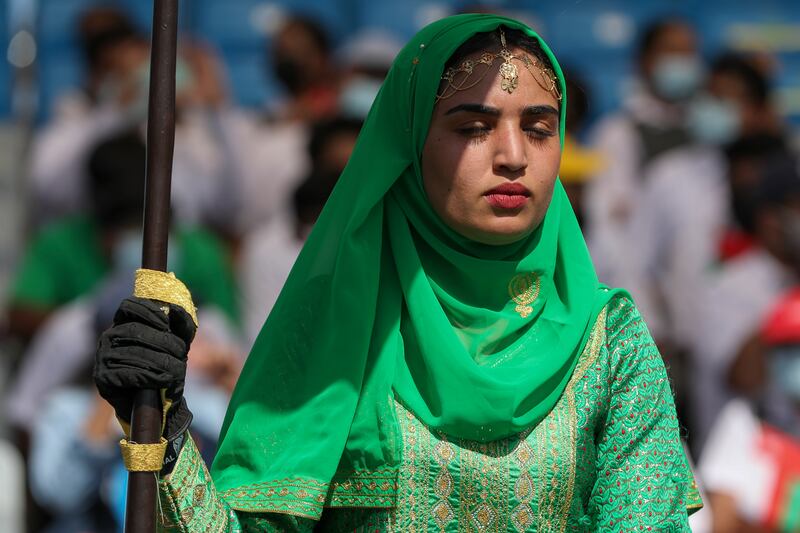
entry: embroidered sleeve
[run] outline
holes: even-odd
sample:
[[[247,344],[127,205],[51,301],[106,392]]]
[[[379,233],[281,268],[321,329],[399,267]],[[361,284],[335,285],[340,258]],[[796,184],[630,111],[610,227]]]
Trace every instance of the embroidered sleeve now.
[[[311,520],[287,515],[263,513],[251,513],[233,510],[218,494],[208,471],[193,440],[189,438],[182,448],[172,473],[159,480],[159,509],[158,531],[165,533],[188,533],[200,531],[208,533],[244,533],[248,532],[267,533],[310,533],[313,529],[315,522]]]
[[[639,313],[630,300],[620,297],[610,303],[607,324],[607,346],[610,359],[610,403],[605,423],[598,436],[598,449],[596,461],[597,479],[590,499],[590,512],[597,531],[650,531],[689,532],[688,515],[702,506],[681,442],[671,388],[662,359]]]

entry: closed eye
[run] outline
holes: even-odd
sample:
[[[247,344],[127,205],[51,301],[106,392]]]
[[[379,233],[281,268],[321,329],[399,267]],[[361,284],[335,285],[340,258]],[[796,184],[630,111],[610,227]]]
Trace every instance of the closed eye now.
[[[523,130],[528,137],[537,140],[543,140],[555,136],[555,133],[551,130],[540,128],[524,128]]]
[[[475,125],[456,129],[458,130],[456,131],[462,136],[476,143],[482,142],[489,135],[491,128],[485,125]]]
[[[465,136],[469,136],[484,135],[489,133],[490,129],[488,126],[473,126],[469,127],[463,128],[458,129],[458,132]]]

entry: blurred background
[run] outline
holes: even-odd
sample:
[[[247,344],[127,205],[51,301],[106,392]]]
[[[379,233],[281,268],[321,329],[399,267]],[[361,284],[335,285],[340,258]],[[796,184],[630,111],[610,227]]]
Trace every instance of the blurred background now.
[[[630,288],[668,365],[684,435],[708,507],[692,519],[695,532],[800,532],[800,259],[800,177],[797,159],[800,122],[800,7],[795,0],[501,0],[481,2],[417,0],[185,0],[181,3],[177,133],[173,174],[173,221],[169,268],[188,284],[200,309],[202,327],[192,349],[186,395],[196,417],[192,429],[206,457],[211,459],[227,401],[246,354],[349,156],[362,123],[396,52],[423,25],[456,12],[497,12],[528,22],[546,39],[567,73],[569,110],[561,174],[603,283]],[[115,445],[119,435],[113,413],[91,387],[91,366],[97,334],[109,325],[119,300],[130,293],[140,251],[151,2],[145,0],[1,0],[0,13],[0,177],[0,532],[120,532],[126,478]]]

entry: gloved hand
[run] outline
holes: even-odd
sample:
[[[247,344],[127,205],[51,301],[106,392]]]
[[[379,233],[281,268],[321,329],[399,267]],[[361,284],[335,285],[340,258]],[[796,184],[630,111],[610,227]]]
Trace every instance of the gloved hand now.
[[[169,304],[169,312],[165,314],[161,304],[147,299],[131,297],[122,301],[114,317],[113,326],[100,336],[94,371],[94,380],[101,396],[113,406],[119,419],[129,424],[135,394],[138,389],[165,390],[165,397],[173,403],[167,413],[163,435],[168,440],[173,440],[182,435],[189,427],[192,417],[183,396],[188,352],[196,331],[196,325],[188,313],[178,306]]]

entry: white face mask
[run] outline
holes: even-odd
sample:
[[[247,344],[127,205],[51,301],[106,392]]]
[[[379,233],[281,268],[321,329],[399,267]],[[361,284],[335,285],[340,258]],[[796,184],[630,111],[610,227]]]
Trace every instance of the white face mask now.
[[[381,87],[382,82],[374,78],[363,76],[358,76],[349,81],[342,90],[339,100],[341,111],[348,116],[360,119],[365,119]]]
[[[112,263],[112,270],[119,272],[132,272],[141,267],[143,237],[141,229],[127,229],[118,236],[113,246],[111,259]],[[179,261],[179,250],[175,244],[174,239],[170,239],[168,243],[168,266],[170,270],[174,270]]]
[[[779,349],[771,355],[770,364],[770,369],[772,381],[776,384],[779,390],[796,402],[800,402],[800,347],[788,347]]]
[[[656,62],[652,75],[653,90],[661,97],[667,100],[674,101],[684,100],[692,96],[702,83],[704,75],[703,66],[697,58],[683,55],[665,55]]]
[[[114,244],[112,255],[113,269],[119,271],[128,272],[133,271],[140,267],[142,254],[142,232],[138,228],[126,231],[117,238]]]
[[[687,119],[689,129],[695,139],[700,142],[706,144],[722,145],[732,141],[741,133],[741,113],[736,104],[707,95],[695,99],[690,106]]]

